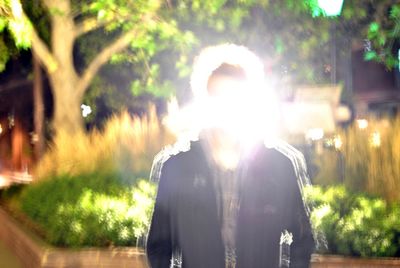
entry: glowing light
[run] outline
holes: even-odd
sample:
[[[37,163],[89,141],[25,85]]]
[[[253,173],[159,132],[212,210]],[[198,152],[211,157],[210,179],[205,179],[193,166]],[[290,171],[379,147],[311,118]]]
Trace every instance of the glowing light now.
[[[208,79],[212,72],[223,63],[239,66],[244,69],[247,79],[250,83],[248,91],[256,91],[264,88],[264,68],[260,59],[253,53],[245,47],[232,44],[224,44],[222,45],[214,46],[204,49],[196,59],[193,67],[193,71],[191,77],[191,87],[195,98],[199,100],[207,98],[207,85]]]
[[[338,150],[342,147],[343,143],[341,137],[339,136],[335,136],[337,137],[334,137],[333,141],[334,147]]]
[[[166,121],[168,127],[174,132],[181,132],[179,136],[188,135],[192,138],[204,129],[217,128],[222,130],[233,138],[238,140],[245,146],[251,145],[257,141],[267,140],[269,144],[277,136],[279,112],[277,99],[272,89],[272,81],[265,81],[263,65],[256,55],[244,47],[228,44],[207,48],[196,58],[191,79],[191,86],[195,98],[194,102],[182,108],[178,108],[175,100],[169,104],[169,114]],[[207,87],[208,77],[221,63],[225,63],[240,66],[245,71],[247,79],[241,83],[235,84],[238,90],[227,89],[224,93],[212,97],[208,95]]]
[[[14,114],[10,114],[8,117],[8,126],[10,130],[12,127],[14,127],[15,123],[15,119]]]
[[[336,16],[340,15],[342,8],[343,4],[343,0],[318,0],[318,5],[324,12],[326,17],[327,16]]]
[[[0,125],[0,135],[3,131],[1,124]]]
[[[379,132],[377,131],[373,133],[370,140],[371,146],[376,147],[380,147],[381,143],[381,136]]]
[[[5,176],[0,175],[0,187],[8,186],[9,184],[8,180],[4,177]]]
[[[368,121],[365,119],[358,119],[357,122],[359,129],[366,129],[368,126]]]
[[[22,17],[23,12],[22,10],[22,6],[20,2],[21,1],[16,0],[12,0],[11,3],[11,8],[13,16],[17,19],[21,19]]]
[[[315,141],[322,139],[324,137],[324,133],[323,129],[319,128],[316,128],[308,130],[306,134],[306,138],[310,140]]]
[[[82,115],[83,117],[87,117],[90,113],[91,115],[92,110],[90,106],[83,104],[81,106],[82,111]]]

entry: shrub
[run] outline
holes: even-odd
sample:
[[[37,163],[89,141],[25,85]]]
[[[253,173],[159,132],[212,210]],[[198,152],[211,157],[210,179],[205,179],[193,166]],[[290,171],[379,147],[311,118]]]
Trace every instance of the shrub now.
[[[24,189],[19,199],[20,209],[40,227],[45,239],[50,243],[57,246],[77,247],[88,246],[132,246],[136,245],[138,238],[145,234],[150,220],[155,192],[155,186],[146,180],[137,180],[127,184],[114,174],[79,174],[79,178],[71,176],[61,176],[55,179],[41,181]]]
[[[88,133],[77,133],[73,135],[64,133],[58,133],[57,138],[52,144],[47,152],[36,167],[34,174],[35,180],[40,180],[48,178],[52,178],[66,174],[75,175],[102,171],[108,173],[112,172],[117,173],[128,181],[132,176],[147,177],[150,170],[153,158],[158,151],[167,144],[173,143],[174,137],[160,125],[154,106],[152,107],[147,116],[140,117],[133,117],[127,112],[112,116],[105,124],[103,130],[93,130]]]
[[[398,256],[400,252],[400,225],[397,221],[400,215],[400,210],[398,205],[394,204],[388,205],[383,199],[369,196],[365,194],[357,194],[351,193],[343,186],[337,186],[325,188],[315,186],[306,190],[306,196],[308,200],[314,200],[315,208],[311,214],[311,220],[314,227],[324,232],[328,241],[329,249],[330,253],[337,254],[368,257],[381,256]]]
[[[103,130],[94,130],[88,133],[78,133],[72,136],[64,133],[58,133],[57,138],[36,168],[34,176],[35,181],[20,191],[6,191],[2,196],[8,200],[8,205],[17,215],[21,212],[28,217],[28,224],[32,227],[50,243],[57,246],[75,247],[90,246],[134,246],[145,232],[149,223],[151,210],[154,202],[155,186],[147,180],[137,178],[148,178],[154,155],[166,144],[172,142],[173,137],[161,127],[154,106],[145,117],[131,117],[126,111],[118,116],[114,116],[107,121]]]
[[[339,152],[334,150],[324,150],[323,155],[314,155],[313,163],[317,165],[319,172],[314,179],[316,183],[325,185],[341,183],[340,179],[341,175],[340,172],[339,153],[343,156],[344,162],[344,179],[343,183],[350,189],[357,191],[363,191],[383,197],[388,201],[400,201],[400,140],[400,115],[396,118],[391,120],[387,119],[369,119],[367,128],[361,129],[357,126],[356,122],[346,129],[339,130],[338,134],[343,142]],[[332,140],[327,140],[332,144]]]

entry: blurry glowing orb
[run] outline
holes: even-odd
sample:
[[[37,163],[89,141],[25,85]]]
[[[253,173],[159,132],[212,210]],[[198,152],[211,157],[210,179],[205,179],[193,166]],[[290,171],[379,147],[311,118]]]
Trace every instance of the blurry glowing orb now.
[[[343,143],[340,136],[336,136],[333,141],[334,147],[338,150],[342,147]]]
[[[0,175],[0,188],[3,187],[10,185],[9,184],[7,180],[6,180],[4,176]]]
[[[324,12],[325,16],[336,16],[340,15],[342,8],[343,4],[343,0],[318,0],[318,5]]]
[[[15,18],[19,19],[21,18],[23,13],[22,9],[22,5],[21,5],[20,1],[16,0],[11,0],[11,7],[12,13]]]
[[[361,129],[366,129],[368,126],[368,121],[365,119],[359,119],[357,120],[358,128]]]
[[[377,131],[375,131],[372,135],[370,141],[371,146],[374,147],[380,147],[381,143],[381,136],[379,132]]]
[[[309,129],[306,134],[306,138],[313,141],[321,140],[324,136],[324,130],[321,128],[315,128],[313,129]]]
[[[92,111],[91,107],[87,105],[83,104],[81,106],[82,111],[82,115],[83,117],[87,117]]]
[[[167,124],[171,130],[181,136],[180,131],[184,131],[188,135],[192,137],[203,129],[216,128],[222,129],[245,144],[272,138],[276,135],[278,127],[279,111],[277,99],[272,88],[272,81],[265,81],[263,65],[261,61],[255,54],[245,47],[231,44],[224,44],[204,49],[196,59],[191,77],[191,86],[194,97],[194,102],[183,108],[178,108],[176,102],[170,103]],[[208,79],[212,72],[223,63],[238,66],[244,70],[247,78],[240,90],[231,90],[217,97],[212,97],[208,95],[207,85]]]
[[[3,130],[1,124],[0,125],[0,134],[1,134]]]
[[[208,79],[214,70],[224,63],[241,67],[245,72],[247,79],[251,84],[248,89],[251,91],[260,90],[264,84],[264,67],[260,59],[246,47],[232,44],[221,44],[223,45],[211,46],[203,49],[198,57],[196,57],[193,67],[193,71],[191,77],[191,88],[196,99],[202,99],[207,97],[207,85]]]

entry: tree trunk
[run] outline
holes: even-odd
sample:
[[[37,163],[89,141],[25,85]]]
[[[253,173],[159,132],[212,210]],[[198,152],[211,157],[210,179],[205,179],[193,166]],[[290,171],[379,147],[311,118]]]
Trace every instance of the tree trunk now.
[[[34,110],[34,119],[35,137],[34,142],[35,140],[35,145],[34,149],[36,162],[40,159],[43,153],[44,149],[44,128],[43,130],[44,115],[43,89],[42,73],[38,58],[33,52],[32,54],[33,63],[34,83],[33,88]]]
[[[82,97],[78,95],[74,89],[76,87],[76,83],[73,81],[61,78],[57,71],[54,75],[51,75],[51,82],[53,91],[54,109],[53,119],[52,124],[52,128],[56,135],[60,133],[74,134],[79,132],[83,132],[83,119],[81,113],[81,105]]]
[[[52,25],[51,42],[52,53],[59,64],[58,68],[53,72],[49,74],[51,83],[54,101],[54,111],[52,127],[56,136],[61,132],[72,134],[83,131],[83,120],[81,114],[80,107],[83,96],[77,90],[79,78],[74,67],[73,54],[73,45],[75,40],[74,23],[69,0],[60,0],[56,1],[50,0],[46,0],[45,2],[49,8],[59,9],[58,13],[51,16]]]

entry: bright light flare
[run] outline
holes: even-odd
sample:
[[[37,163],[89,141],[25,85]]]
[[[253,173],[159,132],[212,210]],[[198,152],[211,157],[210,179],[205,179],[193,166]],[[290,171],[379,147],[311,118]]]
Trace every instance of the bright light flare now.
[[[340,15],[342,9],[343,3],[344,0],[318,0],[318,5],[324,12],[326,16],[336,16]]]
[[[333,140],[333,142],[335,149],[340,150],[343,144],[343,142],[340,136],[335,136]]]
[[[194,102],[180,109],[174,100],[169,106],[169,115],[166,122],[170,129],[180,137],[184,136],[192,138],[204,129],[216,128],[222,130],[226,134],[239,141],[246,146],[258,141],[271,145],[277,137],[279,113],[278,102],[273,90],[271,80],[265,81],[263,65],[257,56],[246,48],[241,46],[226,44],[207,48],[196,58],[191,79],[191,85],[194,96]],[[207,89],[207,83],[210,75],[221,63],[225,63],[242,67],[246,74],[246,80],[236,86],[238,88],[223,90],[216,96],[209,96]]]
[[[2,126],[0,123],[0,133],[1,135],[3,131]]]
[[[178,137],[195,139],[202,130],[207,129],[219,129],[232,138],[238,141],[245,146],[249,146],[258,141],[264,141],[266,145],[272,146],[278,135],[278,111],[277,104],[271,94],[267,93],[254,94],[254,92],[241,92],[236,94],[231,93],[223,96],[205,98],[200,101],[194,102],[181,108],[178,107],[176,100],[172,100],[168,106],[168,115],[164,122]]]
[[[375,131],[371,136],[370,143],[372,147],[380,147],[381,145],[381,136],[379,132],[377,131]]]
[[[357,123],[359,129],[366,129],[368,126],[368,121],[365,119],[359,119],[358,118]]]
[[[9,184],[8,180],[4,177],[4,176],[0,175],[0,188],[10,185]]]
[[[324,130],[320,128],[312,128],[314,129],[309,129],[306,134],[306,138],[313,141],[321,140],[324,136]]]
[[[90,106],[83,104],[81,106],[82,112],[82,116],[86,118],[88,115],[92,113],[92,110]]]

